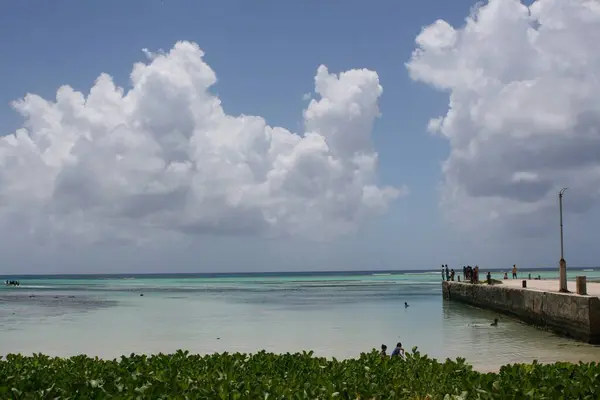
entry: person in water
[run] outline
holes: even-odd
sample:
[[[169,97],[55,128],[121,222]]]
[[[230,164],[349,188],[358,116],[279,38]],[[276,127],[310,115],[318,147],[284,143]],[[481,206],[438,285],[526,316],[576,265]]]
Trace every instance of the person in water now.
[[[408,309],[409,305],[406,301],[404,304],[406,309],[407,307]]]
[[[401,342],[398,342],[396,346],[396,347],[391,354],[391,356],[392,358],[397,356],[403,358],[405,358],[405,352],[402,346]]]
[[[381,347],[380,355],[383,357],[387,357],[387,346],[384,344],[382,344]]]
[[[495,318],[493,324],[492,322],[491,326],[498,326],[498,320],[499,319]]]

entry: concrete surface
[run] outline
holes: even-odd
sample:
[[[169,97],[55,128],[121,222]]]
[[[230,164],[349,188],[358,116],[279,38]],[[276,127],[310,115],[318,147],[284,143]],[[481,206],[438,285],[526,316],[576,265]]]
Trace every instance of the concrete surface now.
[[[527,290],[532,290],[559,293],[559,280],[531,280],[525,279],[527,282]],[[592,283],[588,281],[587,284],[587,292],[589,296],[600,297],[600,283]],[[509,279],[507,280],[503,280],[502,286],[514,288],[521,288],[522,282],[523,279]],[[574,294],[576,294],[576,281],[568,281],[567,288]]]

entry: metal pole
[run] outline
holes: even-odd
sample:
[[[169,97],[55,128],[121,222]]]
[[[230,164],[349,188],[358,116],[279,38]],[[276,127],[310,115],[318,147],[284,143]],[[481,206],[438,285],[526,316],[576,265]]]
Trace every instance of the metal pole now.
[[[560,249],[561,255],[559,273],[560,271],[559,287],[560,292],[568,292],[567,284],[566,263],[564,259],[563,233],[563,221],[562,204],[563,196],[567,188],[564,188],[559,191],[559,202],[560,224]]]
[[[564,254],[563,235],[563,221],[562,202],[564,191],[567,189],[562,189],[559,193],[559,203],[560,223],[560,251],[561,259],[564,259]]]

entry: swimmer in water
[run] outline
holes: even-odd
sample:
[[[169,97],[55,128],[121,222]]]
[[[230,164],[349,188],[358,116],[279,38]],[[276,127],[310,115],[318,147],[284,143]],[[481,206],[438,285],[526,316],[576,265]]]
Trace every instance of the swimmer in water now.
[[[493,324],[492,322],[491,326],[498,326],[498,320],[499,319],[495,318]]]
[[[408,309],[409,305],[406,301],[404,304],[406,309],[407,307]]]

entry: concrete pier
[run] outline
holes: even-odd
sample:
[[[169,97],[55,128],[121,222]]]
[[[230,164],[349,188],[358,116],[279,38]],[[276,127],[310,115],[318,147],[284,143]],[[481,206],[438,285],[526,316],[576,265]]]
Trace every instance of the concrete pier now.
[[[559,280],[527,280],[526,288],[522,288],[522,279],[504,280],[502,284],[488,285],[444,281],[442,286],[444,299],[468,304],[479,308],[493,310],[503,314],[508,315],[530,324],[547,329],[564,336],[592,344],[600,344],[600,283],[587,283],[587,295],[576,295],[576,282],[568,282],[568,288],[572,293],[559,293]]]

